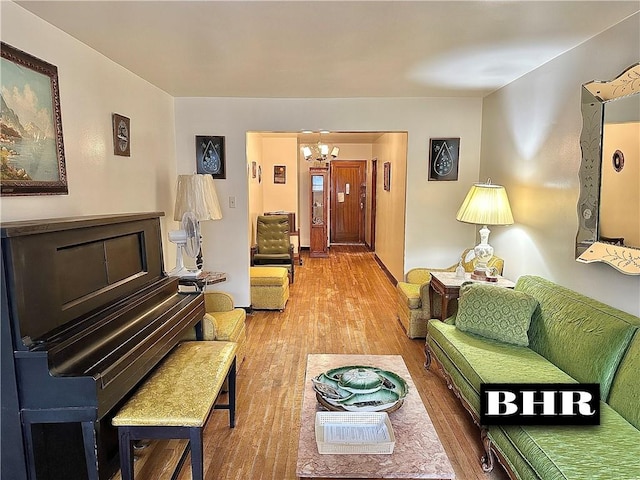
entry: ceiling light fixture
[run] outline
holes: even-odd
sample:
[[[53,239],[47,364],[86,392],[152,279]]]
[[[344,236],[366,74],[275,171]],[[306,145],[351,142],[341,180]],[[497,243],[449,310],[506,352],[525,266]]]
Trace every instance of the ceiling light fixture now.
[[[330,133],[327,131],[320,131],[317,144],[302,145],[301,148],[302,154],[306,161],[310,161],[325,162],[334,159],[336,159],[339,154],[339,147],[335,146],[331,147],[327,144],[322,142],[321,137],[322,133]]]

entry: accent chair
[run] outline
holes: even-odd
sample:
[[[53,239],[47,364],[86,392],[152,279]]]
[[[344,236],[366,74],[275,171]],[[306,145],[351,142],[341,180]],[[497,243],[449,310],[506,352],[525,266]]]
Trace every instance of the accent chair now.
[[[398,282],[396,288],[398,299],[398,318],[409,338],[425,338],[427,331],[427,323],[431,316],[431,307],[429,297],[429,286],[431,278],[431,272],[454,272],[459,262],[457,262],[448,268],[427,268],[423,267],[411,269],[406,273],[406,282]],[[459,260],[466,272],[473,272],[476,262],[475,254],[472,248],[464,251]],[[503,273],[504,260],[494,255],[487,264],[489,268],[495,268],[500,275]],[[452,315],[457,309],[457,302],[452,300],[449,311]],[[440,307],[437,303],[435,307],[436,314]]]

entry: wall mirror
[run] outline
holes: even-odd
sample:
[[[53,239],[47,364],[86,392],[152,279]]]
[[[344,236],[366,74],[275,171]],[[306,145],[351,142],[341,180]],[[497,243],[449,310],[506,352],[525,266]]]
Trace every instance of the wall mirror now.
[[[580,140],[582,159],[579,175],[580,195],[577,205],[579,224],[576,240],[576,260],[584,263],[603,262],[626,274],[640,275],[640,64],[634,64],[613,80],[590,82],[582,86],[582,109],[583,127]]]

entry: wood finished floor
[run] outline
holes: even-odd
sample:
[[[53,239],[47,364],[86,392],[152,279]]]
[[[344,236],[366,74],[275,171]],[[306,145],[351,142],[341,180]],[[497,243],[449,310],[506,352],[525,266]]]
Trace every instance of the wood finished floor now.
[[[303,252],[303,266],[297,267],[289,301],[284,312],[257,311],[247,317],[248,354],[238,373],[237,408],[236,428],[228,428],[228,413],[223,410],[214,410],[205,429],[205,479],[210,480],[250,480],[257,479],[296,480],[297,445],[300,421],[299,416],[304,385],[304,375],[307,353],[379,354],[401,354],[405,362],[453,466],[458,480],[503,480],[508,478],[499,465],[491,474],[483,473],[478,460],[482,453],[479,431],[437,371],[424,371],[423,339],[410,340],[397,320],[395,288],[375,261],[373,254],[358,246],[333,246],[329,258],[312,260]],[[178,441],[161,441],[137,453],[136,480],[155,480],[168,479],[183,444]],[[178,480],[190,480],[191,476],[188,459]]]

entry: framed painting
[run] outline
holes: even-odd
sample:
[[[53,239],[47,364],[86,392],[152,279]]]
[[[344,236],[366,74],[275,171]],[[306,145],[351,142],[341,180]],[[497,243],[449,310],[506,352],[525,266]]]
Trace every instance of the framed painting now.
[[[0,142],[0,194],[4,196],[68,194],[68,190],[64,152],[57,67],[2,42],[0,71],[1,87]]]
[[[429,172],[428,181],[454,181],[458,179],[458,170],[459,154],[460,138],[441,138],[443,139],[430,138],[429,159]]]
[[[384,162],[384,176],[383,183],[385,192],[386,191],[390,191],[391,183],[391,166],[390,162]]]
[[[274,184],[285,184],[286,182],[286,166],[282,165],[274,165]]]
[[[196,136],[196,158],[197,168],[196,170],[198,174],[211,174],[214,179],[226,179],[225,164],[225,153],[224,136]]]

